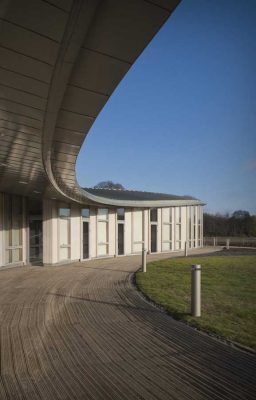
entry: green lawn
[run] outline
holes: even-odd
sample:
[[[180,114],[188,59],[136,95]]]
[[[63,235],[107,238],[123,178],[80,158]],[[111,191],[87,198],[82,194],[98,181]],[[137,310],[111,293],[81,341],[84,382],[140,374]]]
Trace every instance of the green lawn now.
[[[256,343],[256,256],[203,256],[171,259],[154,262],[147,265],[147,273],[138,272],[135,277],[139,289],[155,302],[163,306],[171,315],[205,331],[211,332],[229,340],[232,340],[255,349]],[[201,264],[202,268],[202,316],[198,318],[190,316],[191,274],[191,264]]]

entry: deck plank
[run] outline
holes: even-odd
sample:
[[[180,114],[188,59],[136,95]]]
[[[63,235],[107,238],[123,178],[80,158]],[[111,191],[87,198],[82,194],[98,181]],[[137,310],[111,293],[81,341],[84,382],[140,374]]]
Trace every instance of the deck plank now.
[[[66,399],[124,400],[137,399],[175,400],[240,399],[254,399],[256,388],[256,362],[255,355],[230,346],[173,319],[146,301],[137,291],[132,283],[133,272],[137,270],[140,264],[140,256],[90,261],[80,264],[50,267],[25,267],[0,271],[0,320],[1,340],[0,344],[1,366],[0,399],[43,399],[47,400]],[[150,259],[168,257],[157,255]]]

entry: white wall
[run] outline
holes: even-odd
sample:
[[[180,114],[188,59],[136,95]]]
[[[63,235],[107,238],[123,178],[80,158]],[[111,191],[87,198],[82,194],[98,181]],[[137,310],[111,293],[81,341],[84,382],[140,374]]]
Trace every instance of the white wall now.
[[[89,238],[90,254],[89,253],[91,259],[97,257],[97,247],[96,249],[97,239],[96,222],[97,222],[96,218],[97,218],[96,212],[96,208],[92,207],[90,209],[90,223],[89,234],[90,234]]]
[[[137,253],[141,252],[143,247],[144,233],[144,224],[145,222],[144,213],[142,209],[136,209],[138,208],[132,210],[132,253]]]
[[[157,210],[157,243],[157,252],[161,252],[162,246],[162,209],[160,208],[158,209]]]
[[[6,241],[6,233],[12,231],[12,236],[15,231],[16,235],[16,241],[17,239],[17,231],[19,236],[19,232],[21,232],[21,239],[17,245],[18,246],[21,246],[22,252],[22,257],[18,256],[19,260],[9,262],[13,265],[21,266],[27,262],[27,236],[28,232],[25,203],[26,201],[25,197],[3,193],[0,193],[0,266],[4,266],[8,263],[6,259],[6,249],[8,246],[10,250],[15,250],[12,246],[16,246],[13,242],[11,246]],[[17,198],[21,201],[22,207],[22,218],[19,224],[15,218],[15,212],[12,216],[12,222],[13,226],[8,231],[5,221],[9,221],[9,215],[7,215],[6,204],[13,201],[13,198]],[[21,247],[16,247],[17,249]]]
[[[150,216],[150,209],[137,209],[125,209],[124,232],[124,253],[127,255],[141,252],[143,245],[143,240],[146,249],[150,250],[150,233],[151,229]],[[53,200],[43,200],[43,264],[54,264],[60,262],[60,227],[58,213],[60,207],[69,207],[69,205]],[[81,206],[76,204],[71,205],[70,230],[71,236],[70,261],[74,261],[82,259],[82,227]],[[107,225],[108,233],[108,254],[105,256],[112,256],[117,255],[118,250],[117,243],[117,220],[116,209],[110,208],[108,214],[108,221]],[[97,207],[90,207],[89,230],[89,258],[95,258],[101,255],[97,251]],[[181,249],[184,249],[185,243],[189,238],[188,225],[189,206],[181,206]],[[0,266],[4,264],[4,253],[5,255],[3,218],[4,210],[4,195],[0,192]],[[158,208],[157,213],[157,252],[164,251],[163,240],[163,220],[164,208]],[[27,218],[25,210],[25,198],[24,200],[24,222],[22,230],[23,244],[23,263],[28,262],[28,233]],[[175,250],[176,241],[175,238],[175,206],[170,208],[172,215],[172,235],[173,245],[172,250]],[[196,223],[198,223],[198,215],[202,213],[202,206],[192,206],[192,247],[194,247],[193,236],[193,211],[196,210]],[[196,243],[195,247],[198,247],[198,228],[196,224]]]
[[[59,244],[58,225],[57,210],[57,206],[56,201],[52,200],[45,199],[43,202],[43,264],[56,264],[59,260]]]
[[[148,209],[145,209],[144,212],[144,221],[143,236],[145,249],[149,250],[150,248],[150,224],[149,222],[150,214]]]

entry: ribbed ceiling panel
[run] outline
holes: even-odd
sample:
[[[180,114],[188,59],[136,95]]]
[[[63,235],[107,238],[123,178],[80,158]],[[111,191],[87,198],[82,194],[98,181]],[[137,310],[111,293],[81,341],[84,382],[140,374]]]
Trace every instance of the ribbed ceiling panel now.
[[[43,196],[90,204],[110,204],[111,200],[92,195],[78,186],[75,174],[75,163],[82,144],[93,122],[120,81],[140,54],[168,17],[179,1],[162,1],[130,0],[125,2],[118,0],[69,0],[22,0],[3,1],[0,8],[0,190],[41,197]],[[120,204],[113,199],[112,204]]]

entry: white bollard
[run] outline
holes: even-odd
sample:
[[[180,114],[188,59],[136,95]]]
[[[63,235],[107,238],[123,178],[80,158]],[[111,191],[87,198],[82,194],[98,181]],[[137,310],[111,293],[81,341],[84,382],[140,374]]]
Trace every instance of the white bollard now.
[[[184,256],[187,257],[188,253],[188,251],[187,240],[185,243]]]
[[[200,317],[201,315],[201,265],[192,265],[191,278],[191,312],[192,316],[196,317]]]
[[[213,245],[215,248],[216,244],[216,238],[214,236],[213,241]]]
[[[226,248],[229,249],[230,245],[230,239],[226,239]]]
[[[146,249],[142,249],[142,272],[145,272],[146,274],[146,265],[147,251]]]

